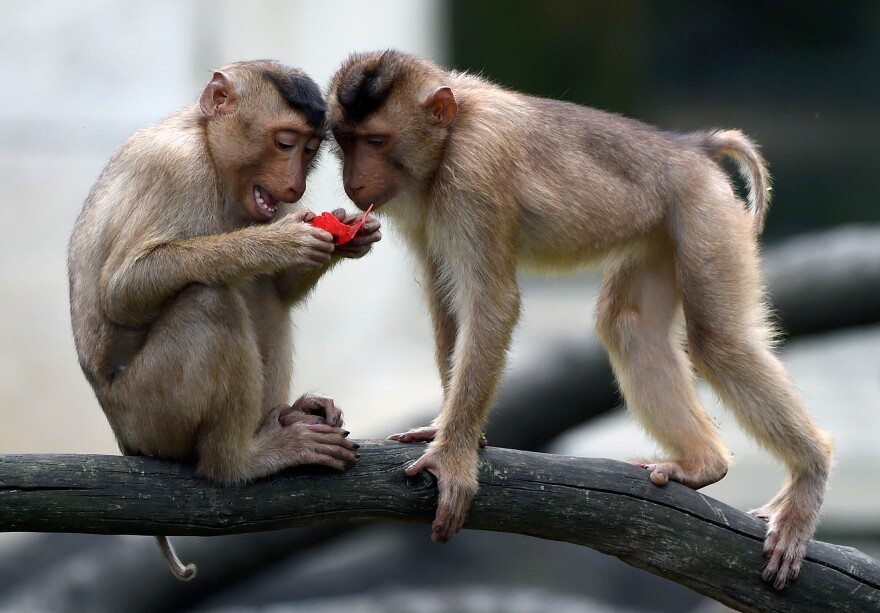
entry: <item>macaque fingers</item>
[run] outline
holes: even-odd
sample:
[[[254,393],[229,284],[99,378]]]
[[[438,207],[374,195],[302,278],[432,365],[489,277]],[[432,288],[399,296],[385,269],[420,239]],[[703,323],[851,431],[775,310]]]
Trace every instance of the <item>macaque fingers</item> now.
[[[291,408],[296,411],[300,411],[306,414],[315,415],[321,417],[329,425],[335,427],[342,427],[342,412],[335,404],[332,398],[315,394],[305,394],[296,401]]]
[[[431,427],[421,427],[402,433],[391,434],[386,440],[393,440],[404,443],[421,442],[430,442],[434,440],[437,432],[437,428]]]
[[[282,420],[285,411],[290,411],[290,406],[281,404],[275,407],[268,412],[257,432],[257,434],[267,434],[279,429],[285,425]]]
[[[438,487],[439,491],[437,512],[432,527],[432,541],[440,543],[446,543],[460,530],[464,523],[467,513],[475,492],[475,488],[470,486],[462,480],[454,475],[444,476],[442,472],[438,480]]]
[[[351,218],[352,222],[342,221],[346,212],[342,209],[337,209],[332,212],[325,212],[308,222],[313,226],[329,232],[333,236],[337,245],[343,245],[349,242],[359,233],[366,222],[369,214],[373,210],[373,205],[370,205],[363,215]]]
[[[657,486],[664,486],[671,480],[681,483],[695,490],[712,484],[718,481],[726,475],[726,471],[711,470],[707,468],[701,468],[693,463],[688,463],[672,461],[653,462],[639,461],[633,461],[632,464],[650,471],[649,479]]]
[[[392,440],[404,443],[423,442],[432,442],[436,435],[437,429],[433,427],[421,427],[402,433],[396,433],[388,436],[386,440]],[[488,446],[488,441],[484,433],[478,438],[478,448],[484,448]]]
[[[470,505],[477,488],[477,484],[471,482],[467,476],[444,467],[444,461],[440,459],[434,451],[429,449],[420,458],[405,469],[405,475],[410,478],[414,477],[422,470],[426,470],[436,478],[438,486],[438,503],[434,521],[432,523],[432,541],[439,543],[446,543],[460,530],[464,522]],[[452,463],[457,466],[462,465],[463,459],[455,459]]]
[[[333,432],[328,433],[315,431],[309,429],[315,427],[312,425],[305,425],[309,432],[308,441],[316,444],[329,445],[333,445],[352,452],[359,448],[359,444],[352,441],[347,438],[344,431],[337,429]]]
[[[766,557],[770,557],[763,570],[761,576],[764,581],[772,584],[775,590],[782,590],[799,576],[805,550],[800,552],[801,547],[783,548],[777,544]]]
[[[302,222],[308,222],[315,218],[316,214],[312,211],[308,209],[299,209],[289,214],[289,216],[293,221]]]
[[[291,443],[301,456],[300,464],[320,464],[342,469],[346,464],[351,465],[356,464],[360,455],[356,452],[360,445],[348,439],[347,431],[321,424],[299,424],[292,427],[291,433],[295,436]]]
[[[374,232],[357,234],[356,236],[346,243],[338,246],[336,250],[342,250],[346,248],[368,247],[381,239],[381,233],[377,231],[372,231]]]
[[[351,465],[356,464],[358,460],[359,456],[354,450],[348,449],[340,445],[328,444],[319,444],[312,449],[313,453],[337,459]]]
[[[336,252],[339,256],[351,259],[358,259],[368,254],[371,250],[373,241],[367,244],[358,244],[352,245],[352,241],[337,248]]]
[[[407,477],[411,478],[416,476],[421,470],[428,470],[435,478],[439,478],[439,472],[430,454],[426,452],[421,457],[406,468],[404,472]]]
[[[292,410],[280,416],[279,419],[280,424],[285,427],[298,423],[318,425],[327,423],[324,417],[318,414],[307,413],[300,410]]]
[[[786,511],[791,506],[784,504],[778,506],[771,503],[749,513],[768,522],[768,528],[763,547],[763,553],[767,561],[761,575],[763,580],[773,584],[774,589],[781,590],[798,577],[811,535],[810,525],[803,521],[795,521],[785,516],[790,513],[794,514],[803,513],[800,508],[788,513]]]

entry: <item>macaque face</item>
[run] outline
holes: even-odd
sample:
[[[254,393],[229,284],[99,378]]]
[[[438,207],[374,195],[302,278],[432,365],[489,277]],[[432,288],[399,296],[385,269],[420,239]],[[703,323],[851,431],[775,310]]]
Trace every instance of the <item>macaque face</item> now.
[[[346,194],[359,209],[365,210],[372,204],[378,208],[393,198],[401,188],[404,178],[403,165],[395,161],[395,153],[399,140],[397,131],[383,117],[381,113],[377,113],[356,126],[340,124],[333,129],[333,134],[341,152],[343,163],[343,183]]]
[[[274,87],[238,87],[231,76],[221,71],[216,71],[199,99],[199,106],[209,125],[208,138],[214,162],[218,164],[227,198],[240,204],[248,216],[258,222],[268,222],[276,216],[279,202],[297,202],[305,192],[306,177],[323,139],[325,106],[316,85],[301,74],[279,74],[277,70],[263,69],[259,83],[271,82]]]
[[[318,151],[322,140],[320,135],[299,120],[266,127],[257,147],[259,161],[242,169],[236,192],[239,200],[250,217],[259,222],[267,222],[275,217],[279,202],[297,202],[305,192],[307,172]]]

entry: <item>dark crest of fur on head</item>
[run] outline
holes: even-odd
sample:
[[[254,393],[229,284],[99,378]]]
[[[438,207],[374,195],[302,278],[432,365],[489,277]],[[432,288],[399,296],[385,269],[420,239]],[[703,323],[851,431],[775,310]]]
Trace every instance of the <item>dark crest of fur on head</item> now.
[[[350,121],[361,122],[376,111],[388,98],[401,72],[401,65],[406,56],[392,51],[386,51],[376,56],[356,55],[349,58],[348,67],[356,69],[346,74],[343,81],[339,84],[336,94],[337,99]]]
[[[273,83],[286,102],[294,109],[303,115],[306,120],[312,127],[321,128],[324,124],[327,108],[317,84],[310,78],[301,72],[282,66],[265,69],[261,72],[262,76]]]

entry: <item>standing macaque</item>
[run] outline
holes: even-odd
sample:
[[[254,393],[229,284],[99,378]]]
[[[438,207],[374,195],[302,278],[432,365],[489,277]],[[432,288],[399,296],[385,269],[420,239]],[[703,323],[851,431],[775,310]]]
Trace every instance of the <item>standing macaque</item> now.
[[[570,103],[533,97],[507,90],[470,74],[444,71],[428,61],[393,51],[352,55],[333,76],[328,92],[329,122],[339,150],[346,194],[362,210],[372,203],[396,222],[420,263],[436,339],[436,357],[444,392],[443,407],[431,426],[389,437],[403,442],[432,441],[422,457],[405,471],[410,477],[425,468],[438,478],[439,500],[431,538],[446,543],[461,527],[477,486],[478,446],[521,306],[515,271],[519,262],[552,271],[603,262],[605,267],[596,322],[628,406],[669,455],[653,462],[638,462],[658,486],[671,479],[698,489],[725,476],[730,456],[697,398],[692,375],[693,367],[714,387],[746,431],[787,465],[792,478],[768,504],[752,513],[768,522],[763,578],[780,590],[797,575],[818,518],[832,458],[832,439],[813,424],[773,347],[774,334],[765,309],[756,238],[762,228],[770,192],[767,168],[755,145],[736,130],[680,134],[664,132],[637,121]],[[719,162],[726,155],[736,161],[748,187],[748,208],[743,206]],[[683,348],[680,315],[683,311],[687,346]]]
[[[340,257],[361,258],[380,237],[378,222],[369,220],[352,242],[334,249],[331,235],[306,223],[315,215],[305,210],[290,212],[290,205],[301,198],[325,132],[326,106],[315,83],[302,72],[273,61],[236,62],[215,72],[197,102],[153,126],[136,133],[115,153],[93,187],[74,228],[68,253],[72,325],[79,362],[109,421],[122,452],[194,463],[199,474],[221,484],[245,482],[300,464],[319,464],[341,470],[357,461],[357,445],[346,438],[341,412],[330,398],[309,393],[287,405],[292,365],[290,307],[303,301],[318,279]],[[182,567],[166,537],[157,537],[170,567],[180,579],[191,578],[195,567]]]

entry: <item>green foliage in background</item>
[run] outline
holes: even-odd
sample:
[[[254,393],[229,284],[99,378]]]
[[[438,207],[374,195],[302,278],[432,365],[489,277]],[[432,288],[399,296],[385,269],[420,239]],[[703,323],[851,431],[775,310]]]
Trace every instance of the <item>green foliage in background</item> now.
[[[586,104],[632,116],[667,129],[684,131],[708,127],[739,127],[761,144],[774,176],[774,201],[766,232],[769,239],[824,226],[857,221],[880,222],[880,2],[723,1],[707,3],[691,1],[606,0],[600,1],[554,0],[452,1],[452,66],[481,74],[505,86],[535,94]]]

